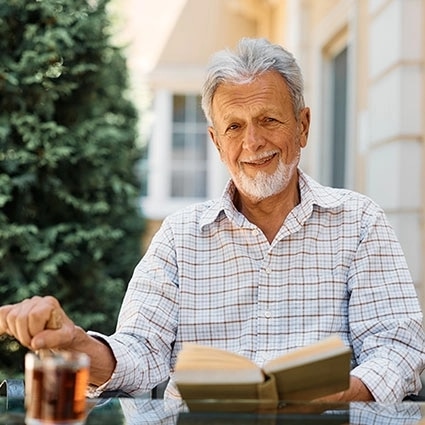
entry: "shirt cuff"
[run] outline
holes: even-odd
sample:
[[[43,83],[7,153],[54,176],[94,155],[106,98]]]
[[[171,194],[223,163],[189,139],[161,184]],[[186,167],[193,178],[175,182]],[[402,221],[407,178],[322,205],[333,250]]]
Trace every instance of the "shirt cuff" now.
[[[106,390],[110,389],[109,384],[112,380],[112,379],[114,372],[113,373],[110,379],[103,383],[102,385],[98,386],[91,384],[87,387],[86,393],[87,397],[92,398],[96,398],[100,396]],[[110,345],[108,341],[108,337],[98,332],[92,331],[88,331],[87,333],[92,337],[96,339],[106,345],[110,347]]]
[[[359,378],[372,394],[374,397],[375,401],[382,403],[397,403],[402,401],[406,395],[405,385],[406,383],[400,374],[400,373],[392,363],[375,360],[370,360],[358,366],[351,371],[351,375]]]

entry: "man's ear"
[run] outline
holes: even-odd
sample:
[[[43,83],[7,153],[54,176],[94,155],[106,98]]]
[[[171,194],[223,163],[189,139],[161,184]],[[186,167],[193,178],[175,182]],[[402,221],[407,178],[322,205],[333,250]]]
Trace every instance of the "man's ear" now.
[[[208,132],[210,136],[210,137],[218,151],[221,158],[221,148],[219,139],[217,136],[216,130],[211,126],[209,126],[208,128]]]
[[[306,107],[300,112],[299,116],[300,130],[300,145],[303,149],[307,144],[309,131],[310,123],[310,108]]]

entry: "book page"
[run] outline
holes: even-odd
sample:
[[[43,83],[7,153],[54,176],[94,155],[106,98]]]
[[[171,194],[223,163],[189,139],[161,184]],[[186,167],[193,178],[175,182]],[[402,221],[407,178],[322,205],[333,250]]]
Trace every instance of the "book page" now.
[[[288,352],[268,362],[264,366],[264,371],[267,373],[273,373],[282,370],[292,368],[308,363],[312,363],[326,358],[335,356],[346,353],[351,353],[351,349],[345,345],[339,336],[333,335],[318,342]]]
[[[262,371],[256,364],[246,357],[230,352],[212,347],[188,343],[183,345],[178,357],[173,377],[176,382],[207,384],[232,383],[259,383],[264,381],[265,377]]]

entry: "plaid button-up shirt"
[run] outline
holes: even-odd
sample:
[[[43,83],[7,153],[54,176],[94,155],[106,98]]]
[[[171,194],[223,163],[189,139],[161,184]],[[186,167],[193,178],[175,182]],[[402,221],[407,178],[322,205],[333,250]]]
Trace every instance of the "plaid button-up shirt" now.
[[[323,187],[300,170],[299,186],[301,202],[290,213],[271,245],[259,229],[236,210],[232,202],[235,189],[230,181],[220,199],[193,205],[166,218],[144,257],[136,267],[123,302],[116,333],[106,339],[118,359],[115,371],[105,388],[119,388],[134,394],[146,391],[168,377],[183,342],[194,342],[226,349],[248,357],[259,365],[287,351],[319,340],[336,332],[353,349],[352,374],[363,380],[378,401],[394,402],[420,389],[419,373],[423,370],[425,344],[420,307],[401,247],[381,208],[367,197],[348,190]]]

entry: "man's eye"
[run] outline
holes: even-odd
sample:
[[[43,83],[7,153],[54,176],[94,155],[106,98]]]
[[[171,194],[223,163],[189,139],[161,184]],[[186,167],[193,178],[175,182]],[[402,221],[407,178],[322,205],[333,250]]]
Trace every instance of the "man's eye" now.
[[[239,137],[241,126],[241,125],[235,123],[228,126],[225,131],[224,134],[226,137],[234,139],[235,138]]]
[[[236,124],[232,124],[228,126],[225,131],[225,134],[228,136],[235,135],[233,134],[237,133],[240,128],[240,125]]]
[[[262,120],[262,125],[265,127],[273,129],[276,127],[280,126],[281,123],[283,123],[279,120],[275,118],[271,117],[266,117],[266,118]]]

